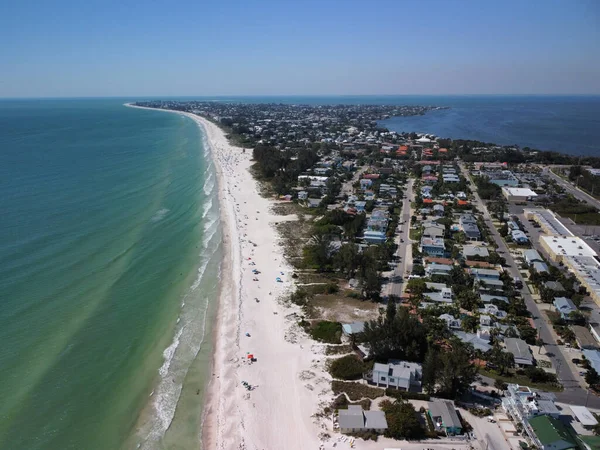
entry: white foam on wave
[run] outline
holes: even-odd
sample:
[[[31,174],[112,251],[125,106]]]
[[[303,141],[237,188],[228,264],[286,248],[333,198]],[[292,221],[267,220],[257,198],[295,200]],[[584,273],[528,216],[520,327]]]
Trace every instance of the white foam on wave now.
[[[163,356],[165,359],[162,366],[159,370],[159,373],[163,378],[167,376],[172,359],[179,344],[179,340],[183,332],[184,328],[183,326],[176,334],[174,339],[172,343],[163,351]]]
[[[211,197],[205,205],[205,208],[202,215],[202,219],[203,219],[211,212],[213,205],[213,200]]]
[[[213,190],[215,186],[215,178],[212,170],[208,172],[208,175],[205,181],[203,186],[203,190],[206,195],[209,195]]]
[[[151,217],[150,221],[153,222],[157,222],[163,219],[167,214],[170,210],[166,208],[163,208],[159,210]]]

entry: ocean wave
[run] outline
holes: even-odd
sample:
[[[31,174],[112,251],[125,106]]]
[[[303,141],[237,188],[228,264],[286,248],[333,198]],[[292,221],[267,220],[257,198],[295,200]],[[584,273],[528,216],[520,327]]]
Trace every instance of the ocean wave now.
[[[208,195],[211,193],[215,186],[215,178],[213,174],[214,172],[210,170],[206,179],[203,186],[203,190],[206,195]]]
[[[172,359],[179,344],[181,335],[182,335],[184,328],[183,326],[176,334],[171,345],[166,348],[163,352],[163,356],[165,359],[162,365],[159,370],[159,373],[163,378],[167,376]]]

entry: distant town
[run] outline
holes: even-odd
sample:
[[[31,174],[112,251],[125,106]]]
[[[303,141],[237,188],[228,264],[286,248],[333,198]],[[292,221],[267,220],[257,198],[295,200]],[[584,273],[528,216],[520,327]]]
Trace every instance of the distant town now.
[[[374,105],[301,105],[155,101],[136,105],[194,113],[219,124],[236,144],[253,152],[254,174],[280,215],[297,214],[302,220],[277,224],[286,249],[286,257],[295,269],[296,286],[288,301],[303,308],[297,325],[317,341],[326,343],[335,402],[322,407],[323,433],[341,439],[375,439],[379,436],[422,441],[425,448],[442,440],[454,448],[466,448],[476,441],[483,448],[594,449],[600,448],[600,417],[589,409],[600,409],[600,165],[598,158],[579,158],[526,148],[444,138],[419,132],[399,133],[382,128],[377,122],[390,117],[424,114],[439,107]]]

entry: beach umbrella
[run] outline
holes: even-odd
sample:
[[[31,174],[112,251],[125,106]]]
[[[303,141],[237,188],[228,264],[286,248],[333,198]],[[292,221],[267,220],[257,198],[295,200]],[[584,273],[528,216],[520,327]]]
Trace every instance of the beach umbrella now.
[[[254,357],[254,355],[252,354],[248,354],[247,358],[249,359],[253,359]]]

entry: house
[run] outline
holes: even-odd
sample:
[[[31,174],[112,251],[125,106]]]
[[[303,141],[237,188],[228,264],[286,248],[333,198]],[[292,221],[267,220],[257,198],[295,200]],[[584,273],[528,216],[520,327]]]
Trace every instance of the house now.
[[[493,322],[492,318],[489,315],[483,314],[481,316],[480,314],[479,320],[480,326],[486,327],[490,327],[491,326]]]
[[[542,273],[549,273],[549,270],[547,264],[543,262],[536,262],[538,261],[534,262],[533,263],[531,267],[537,272],[541,274]]]
[[[387,364],[375,363],[371,373],[367,379],[377,386],[388,388],[390,387],[406,391],[421,391],[422,368],[420,364],[411,362],[390,360]]]
[[[298,199],[301,200],[306,200],[308,197],[308,192],[306,191],[299,191],[298,194]]]
[[[428,264],[425,268],[426,276],[430,277],[434,275],[440,275],[445,276],[449,275],[451,271],[453,266],[444,264],[440,264],[432,263],[433,264]]]
[[[508,304],[510,302],[509,301],[508,297],[498,295],[490,294],[480,294],[480,296],[481,300],[485,303],[490,303],[493,301],[500,301],[504,302]]]
[[[499,271],[491,269],[473,268],[474,269],[470,269],[470,273],[477,279],[480,279],[484,281],[488,280],[499,280],[500,276]]]
[[[349,336],[355,335],[363,332],[365,322],[352,322],[354,323],[344,324],[342,326],[342,330],[344,335]]]
[[[587,407],[581,406],[570,405],[569,407],[577,421],[585,429],[591,430],[598,424],[597,420]]]
[[[445,244],[443,238],[434,238],[422,237],[420,242],[419,251],[427,254],[431,256],[445,256]]]
[[[462,214],[459,219],[459,226],[469,240],[481,240],[481,234],[476,221],[473,215],[469,214]]]
[[[362,406],[358,405],[349,405],[347,410],[339,410],[338,415],[338,421],[341,433],[349,433],[371,431],[382,433],[387,429],[387,423],[384,411],[363,411]]]
[[[472,259],[476,257],[485,258],[489,257],[489,252],[487,248],[483,246],[469,245],[464,245],[462,252],[463,256],[467,259]]]
[[[360,213],[364,212],[365,210],[366,205],[366,201],[355,201],[354,204],[354,206],[357,212]]]
[[[479,310],[480,313],[485,314],[491,315],[499,319],[505,318],[508,314],[506,312],[500,309],[494,304],[490,303],[486,304],[484,308],[480,309]]]
[[[446,173],[442,175],[443,181],[445,183],[457,183],[460,181],[458,175],[449,173]]]
[[[433,212],[436,216],[440,217],[444,216],[444,206],[440,204],[435,204],[433,207]]]
[[[516,367],[526,367],[534,365],[534,359],[531,351],[528,344],[524,340],[517,338],[506,338],[504,342],[507,351],[513,354]]]
[[[309,208],[316,208],[320,206],[322,201],[323,200],[319,198],[319,199],[310,198],[307,200]]]
[[[544,262],[544,260],[538,252],[534,249],[528,249],[523,252],[523,254],[524,258],[527,263],[527,264],[531,265],[535,262]]]
[[[360,180],[360,187],[363,191],[371,187],[373,183],[374,182],[370,179],[366,179],[364,178]]]
[[[422,237],[433,238],[443,238],[444,236],[445,231],[445,227],[441,225],[433,223],[424,227],[422,235]]]
[[[527,236],[523,231],[519,230],[512,230],[510,233],[513,242],[520,244],[526,244],[529,242],[529,238]]]
[[[453,303],[453,296],[451,288],[445,287],[439,292],[434,292],[424,293],[423,296],[427,299],[439,303]]]
[[[428,409],[427,413],[430,417],[436,429],[444,432],[448,435],[458,435],[462,434],[462,424],[459,418],[453,403],[449,401],[446,400],[442,401],[428,402]]]
[[[536,438],[535,443],[540,450],[575,450],[579,448],[575,440],[569,432],[565,425],[560,420],[544,415],[530,418],[529,424]]]
[[[445,321],[448,328],[452,330],[453,329],[461,330],[461,324],[461,320],[454,317],[453,315],[449,314],[443,314],[439,316],[439,319]]]
[[[570,320],[570,314],[575,311],[577,311],[577,308],[571,300],[565,297],[555,297],[553,303],[553,304],[557,311],[560,315],[562,319],[566,320]]]
[[[363,237],[364,241],[368,243],[375,244],[385,243],[387,239],[386,232],[384,231],[370,230],[368,230],[363,233]]]
[[[475,350],[480,350],[483,354],[492,349],[492,347],[489,343],[489,336],[482,336],[478,333],[469,333],[462,331],[454,331],[453,334],[464,343],[469,344],[473,346]]]
[[[599,374],[600,372],[600,350],[583,349],[582,352],[591,367],[593,367]]]
[[[589,330],[585,327],[578,325],[573,325],[571,328],[575,335],[575,339],[578,345],[582,349],[586,349],[591,350],[598,349],[597,343],[595,339]]]
[[[556,292],[565,292],[565,290],[561,283],[556,281],[546,281],[548,282],[544,282],[544,287],[548,289],[552,290]]]

